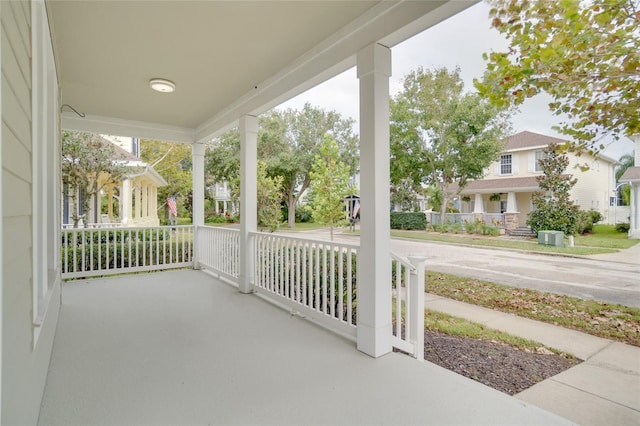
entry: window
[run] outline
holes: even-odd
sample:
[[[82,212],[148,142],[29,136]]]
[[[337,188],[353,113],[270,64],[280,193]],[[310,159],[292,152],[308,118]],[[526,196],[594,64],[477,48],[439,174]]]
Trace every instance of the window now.
[[[59,277],[60,259],[59,233],[61,228],[60,217],[60,197],[61,187],[56,187],[55,183],[60,182],[59,162],[61,157],[59,134],[59,111],[57,78],[45,4],[43,0],[33,1],[32,16],[32,91],[32,215],[33,307],[34,341],[37,343],[41,325],[47,312],[53,288]]]
[[[501,155],[500,166],[500,174],[503,175],[512,174],[512,155],[510,154],[504,154],[506,155]]]
[[[541,165],[540,166],[540,161],[545,158],[545,156],[544,151],[537,151],[533,154],[535,155],[534,166],[534,171],[537,172],[541,172],[543,171]]]

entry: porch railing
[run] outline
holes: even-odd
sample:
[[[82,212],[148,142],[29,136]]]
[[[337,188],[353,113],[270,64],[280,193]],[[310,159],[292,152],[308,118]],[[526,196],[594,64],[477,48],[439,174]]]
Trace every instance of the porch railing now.
[[[411,257],[408,261],[397,255],[392,254],[392,275],[393,303],[392,310],[393,320],[392,325],[393,329],[392,346],[412,355],[419,360],[424,360],[424,320],[425,311],[424,304],[425,282],[424,257]]]
[[[224,278],[236,284],[239,276],[239,239],[240,233],[238,229],[207,226],[199,226],[197,229],[197,262],[199,266],[213,273],[219,277]]]
[[[349,244],[305,239],[256,232],[249,235],[253,241],[255,274],[254,281],[254,290],[258,293],[273,299],[299,315],[310,318],[331,329],[351,338],[356,339],[356,290],[358,255],[358,246]]]
[[[178,268],[192,266],[193,258],[193,225],[177,226],[129,228],[99,228],[91,229],[79,228],[62,230],[62,279],[110,275],[115,274]]]

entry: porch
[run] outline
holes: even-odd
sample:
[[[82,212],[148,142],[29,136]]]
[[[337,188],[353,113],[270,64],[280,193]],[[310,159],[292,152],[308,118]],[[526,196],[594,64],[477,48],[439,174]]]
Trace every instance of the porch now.
[[[66,282],[62,287],[62,305],[38,424],[433,424],[569,424],[565,420],[473,381],[426,362],[422,363],[400,353],[394,353],[375,359],[357,351],[355,343],[264,301],[262,296],[240,293],[235,287],[214,278],[208,273],[192,270],[175,270],[162,272]]]

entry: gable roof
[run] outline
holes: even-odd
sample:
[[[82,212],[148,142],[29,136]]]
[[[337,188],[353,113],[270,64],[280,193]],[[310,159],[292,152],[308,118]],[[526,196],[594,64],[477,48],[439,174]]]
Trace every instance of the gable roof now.
[[[505,151],[516,150],[543,146],[547,146],[553,143],[562,144],[566,142],[565,140],[541,134],[528,131],[523,131],[509,137],[505,146]]]
[[[636,166],[638,167],[629,167],[621,177],[619,181],[622,182],[631,182],[640,181],[640,166]]]

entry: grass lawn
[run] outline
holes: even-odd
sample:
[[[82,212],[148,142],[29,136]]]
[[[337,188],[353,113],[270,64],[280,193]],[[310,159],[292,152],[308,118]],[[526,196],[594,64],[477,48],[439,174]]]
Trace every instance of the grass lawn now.
[[[640,347],[640,309],[543,292],[506,286],[480,280],[455,276],[436,272],[428,271],[425,278],[425,290],[430,293],[465,302],[565,327],[601,337],[619,341]]]
[[[410,231],[392,230],[390,234],[394,237],[470,245],[507,248],[511,249],[549,253],[559,253],[577,255],[589,255],[615,252],[621,249],[625,249],[637,244],[640,240],[628,240],[626,233],[617,232],[612,225],[596,225],[592,234],[575,237],[575,247],[555,247],[538,245],[536,240],[517,240],[501,237],[461,234],[441,233],[422,231]]]
[[[440,312],[427,310],[425,313],[425,329],[439,332],[450,335],[490,341],[496,341],[504,343],[522,350],[526,350],[532,352],[536,352],[542,347],[557,353],[562,352],[546,346],[538,342],[531,340],[519,337],[497,330],[492,329],[480,324]]]

